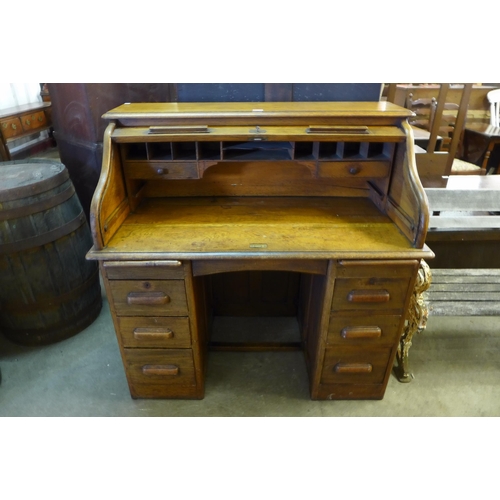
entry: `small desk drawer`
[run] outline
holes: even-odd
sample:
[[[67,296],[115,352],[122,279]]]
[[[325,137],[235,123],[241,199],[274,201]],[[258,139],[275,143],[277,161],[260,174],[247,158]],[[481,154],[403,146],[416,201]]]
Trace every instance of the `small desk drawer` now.
[[[410,279],[395,279],[380,277],[373,277],[371,278],[336,279],[334,286],[334,294],[332,304],[332,310],[336,311],[343,310],[365,310],[382,311],[393,310],[396,312],[401,312],[406,300]]]
[[[0,131],[4,139],[8,139],[16,137],[22,135],[24,131],[19,118],[13,118],[9,119],[3,120],[0,123]]]
[[[184,267],[181,261],[175,260],[167,260],[165,261],[106,261],[102,264],[106,277],[113,280],[131,280],[140,279],[144,280],[173,279],[184,279]]]
[[[357,310],[356,314],[348,315],[336,314],[332,314],[328,328],[327,343],[329,344],[343,346],[355,345],[362,346],[379,345],[392,346],[400,336],[402,325],[402,317],[395,315],[378,315],[362,313]]]
[[[336,277],[341,278],[408,278],[414,275],[417,271],[418,261],[414,260],[404,260],[400,261],[390,260],[372,261],[340,260],[336,268]]]
[[[188,317],[131,317],[127,316],[117,318],[120,333],[124,347],[163,348],[189,348],[191,344],[189,321]]]
[[[132,397],[168,397],[191,397],[196,387],[196,379],[192,351],[188,349],[124,349],[124,363]]]
[[[186,297],[185,285],[183,280],[110,280],[109,284],[115,309],[118,316],[186,316],[188,312]]]
[[[38,112],[22,115],[20,119],[24,131],[27,132],[41,128],[46,126],[47,122],[45,114],[42,110]]]
[[[321,384],[379,384],[383,383],[385,378],[391,356],[392,348],[372,347],[361,350],[353,345],[340,348],[331,348],[326,350],[321,379]]]
[[[197,162],[154,161],[150,162],[144,161],[126,161],[124,166],[125,174],[129,179],[155,179],[159,180],[178,179],[199,179]]]

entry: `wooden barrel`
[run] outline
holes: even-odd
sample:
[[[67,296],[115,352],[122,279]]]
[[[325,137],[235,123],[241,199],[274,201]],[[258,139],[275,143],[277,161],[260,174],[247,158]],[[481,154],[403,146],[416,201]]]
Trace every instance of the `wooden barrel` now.
[[[85,260],[85,255],[92,245],[92,239],[85,215],[66,168],[63,164],[49,160],[37,161],[17,161],[0,163],[0,331],[13,342],[24,345],[40,345],[53,343],[77,334],[93,322],[100,312],[102,303],[97,263]]]

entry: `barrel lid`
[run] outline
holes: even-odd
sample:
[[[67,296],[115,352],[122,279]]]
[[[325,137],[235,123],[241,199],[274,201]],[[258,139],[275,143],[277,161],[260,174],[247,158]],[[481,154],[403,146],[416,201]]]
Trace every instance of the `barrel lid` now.
[[[52,162],[42,163],[28,163],[4,164],[0,164],[0,201],[10,201],[38,194],[49,190],[59,185],[69,178],[68,172],[65,166],[61,163]]]

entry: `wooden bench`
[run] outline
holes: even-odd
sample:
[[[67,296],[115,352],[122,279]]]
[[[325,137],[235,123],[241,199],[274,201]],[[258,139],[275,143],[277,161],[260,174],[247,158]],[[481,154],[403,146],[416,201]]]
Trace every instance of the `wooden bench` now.
[[[429,316],[500,316],[500,176],[450,176],[445,188],[425,188],[429,203],[430,217],[429,229],[426,242],[436,254],[435,262],[430,262],[430,269],[425,262],[420,270],[399,348],[397,374],[400,381],[409,382],[412,377],[408,369],[408,351],[411,345],[413,335],[424,330]]]

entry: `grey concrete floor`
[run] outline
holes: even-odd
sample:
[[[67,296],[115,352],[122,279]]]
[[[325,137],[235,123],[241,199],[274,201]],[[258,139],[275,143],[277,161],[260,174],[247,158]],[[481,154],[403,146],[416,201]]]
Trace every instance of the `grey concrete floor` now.
[[[403,384],[391,375],[384,399],[379,401],[310,401],[304,358],[301,352],[265,352],[261,353],[209,352],[205,399],[201,400],[134,400],[130,397],[106,297],[103,295],[103,309],[94,323],[76,336],[48,346],[24,347],[16,345],[0,335],[0,367],[2,374],[0,389],[0,416],[122,416],[170,416],[187,417],[212,416],[337,417],[474,416],[500,416],[500,350],[499,319],[490,317],[430,317],[426,331],[415,338],[410,353],[410,363],[414,378],[410,384]],[[262,323],[279,336],[291,338],[295,335],[296,321],[284,318],[271,318]],[[245,319],[219,318],[216,330],[221,339],[232,329],[245,330]]]

